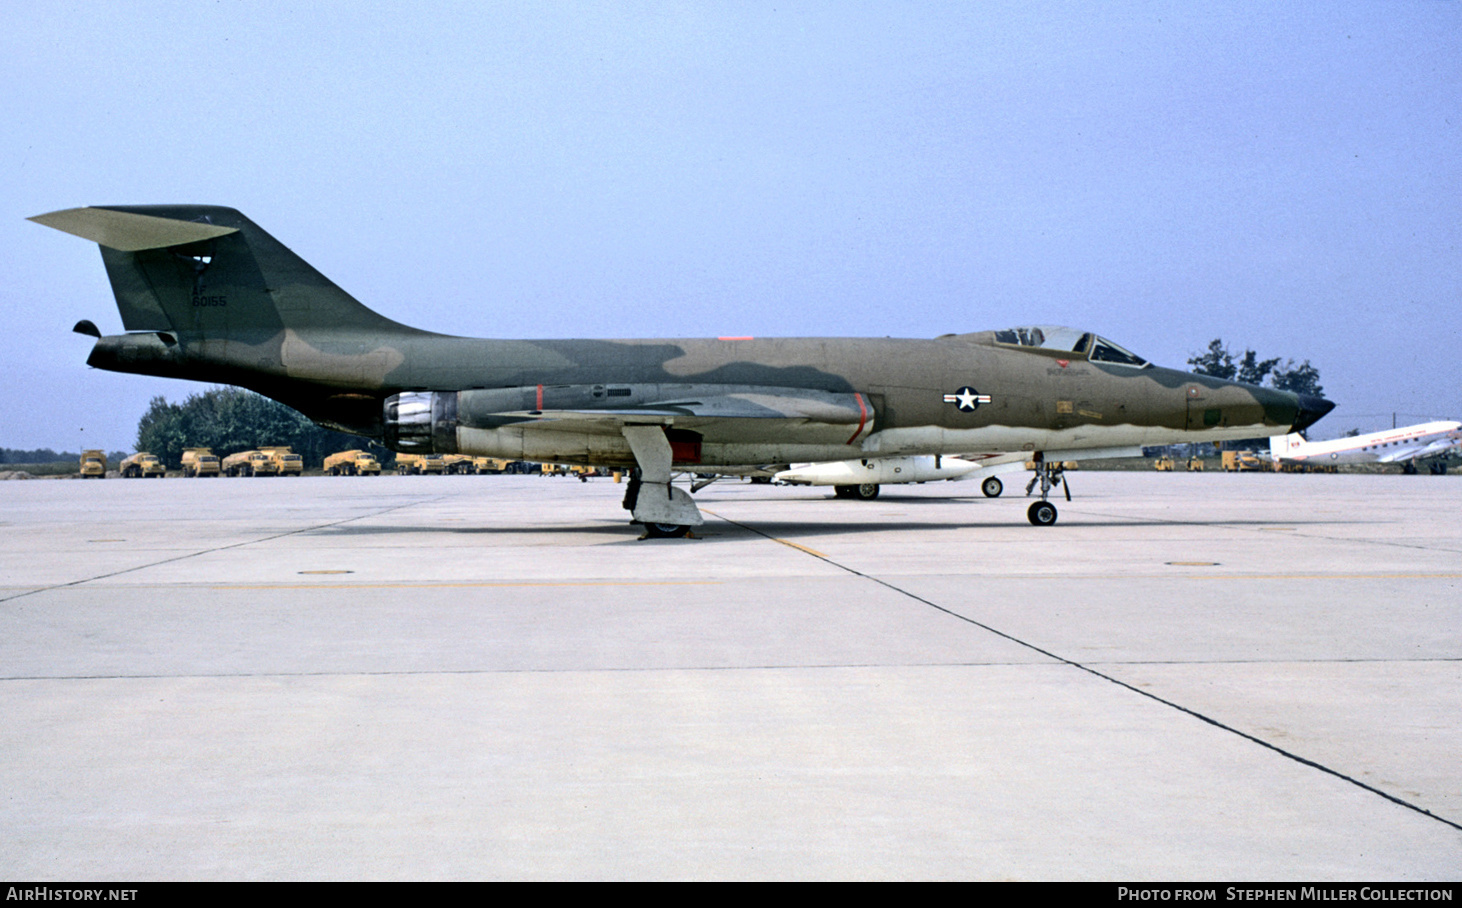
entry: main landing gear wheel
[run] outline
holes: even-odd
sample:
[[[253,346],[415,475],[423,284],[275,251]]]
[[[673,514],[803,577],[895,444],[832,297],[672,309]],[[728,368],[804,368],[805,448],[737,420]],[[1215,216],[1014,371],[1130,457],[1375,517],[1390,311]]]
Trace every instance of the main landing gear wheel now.
[[[992,476],[985,479],[981,484],[981,489],[984,495],[992,498],[999,497],[1003,490],[1003,484],[999,478]]]
[[[880,485],[873,483],[865,483],[856,485],[839,485],[834,487],[835,497],[864,501],[871,501],[877,498],[880,492]]]
[[[1037,526],[1050,526],[1055,524],[1058,516],[1056,507],[1048,501],[1042,500],[1033,503],[1028,510],[1028,519],[1031,524]]]

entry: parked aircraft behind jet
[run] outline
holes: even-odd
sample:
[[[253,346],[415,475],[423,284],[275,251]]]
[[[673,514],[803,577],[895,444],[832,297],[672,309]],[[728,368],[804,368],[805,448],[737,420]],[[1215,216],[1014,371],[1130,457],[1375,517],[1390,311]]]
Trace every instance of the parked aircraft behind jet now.
[[[1161,368],[1093,333],[1065,328],[1033,327],[916,339],[865,339],[485,340],[430,333],[391,321],[358,302],[237,211],[212,205],[90,207],[53,212],[31,220],[99,243],[126,333],[105,336],[87,319],[73,329],[98,339],[87,362],[97,368],[242,386],[274,398],[329,428],[380,439],[398,453],[473,454],[515,460],[637,468],[623,504],[650,535],[682,535],[703,520],[688,491],[671,483],[678,471],[730,474],[765,473],[770,465],[925,455],[1002,455],[1035,461],[1043,495],[1027,512],[1033,525],[1053,525],[1058,516],[1046,493],[1060,480],[1060,462],[1093,449],[1128,450],[1137,446],[1249,438],[1305,428],[1334,407],[1329,401]]]
[[[1462,446],[1462,421],[1434,421],[1401,428],[1319,442],[1309,442],[1296,433],[1272,437],[1270,441],[1271,459],[1279,463],[1316,464],[1400,463],[1407,474],[1418,473],[1417,463],[1427,463],[1432,474],[1439,475],[1446,473],[1449,458],[1454,457]]]

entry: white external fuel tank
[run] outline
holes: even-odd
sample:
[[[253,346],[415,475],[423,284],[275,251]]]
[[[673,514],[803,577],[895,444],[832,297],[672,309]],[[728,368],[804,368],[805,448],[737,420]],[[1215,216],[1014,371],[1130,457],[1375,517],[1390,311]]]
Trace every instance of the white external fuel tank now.
[[[866,484],[870,483],[879,485],[959,479],[980,469],[979,464],[953,456],[940,456],[928,455],[876,458],[818,463],[794,464],[788,469],[775,474],[776,479],[788,483],[821,486],[841,486]]]

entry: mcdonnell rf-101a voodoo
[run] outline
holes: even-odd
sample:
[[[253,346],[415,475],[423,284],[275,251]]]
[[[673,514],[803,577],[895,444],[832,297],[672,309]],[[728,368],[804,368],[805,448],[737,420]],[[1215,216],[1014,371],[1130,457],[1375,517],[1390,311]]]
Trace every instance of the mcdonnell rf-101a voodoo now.
[[[87,319],[73,330],[97,338],[87,363],[101,369],[242,386],[280,401],[325,427],[374,438],[396,452],[481,455],[517,460],[634,468],[623,504],[650,536],[680,536],[703,521],[688,491],[672,483],[679,473],[762,474],[781,465],[927,455],[1000,455],[1033,461],[1042,496],[1027,511],[1033,525],[1053,525],[1058,513],[1048,498],[1066,458],[1134,454],[1141,446],[1273,436],[1305,428],[1333,408],[1330,401],[1161,368],[1089,331],[1044,327],[945,335],[934,339],[721,338],[652,340],[490,340],[443,335],[404,326],[365,307],[236,210],[211,205],[87,207],[53,212],[30,219],[98,243],[126,333],[105,336]]]

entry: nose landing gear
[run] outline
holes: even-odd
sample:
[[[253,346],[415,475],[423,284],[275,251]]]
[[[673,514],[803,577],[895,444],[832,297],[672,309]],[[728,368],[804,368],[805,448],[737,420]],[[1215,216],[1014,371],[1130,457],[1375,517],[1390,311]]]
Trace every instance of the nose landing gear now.
[[[1064,476],[1064,462],[1045,462],[1038,453],[1034,469],[1035,474],[1026,487],[1025,492],[1028,497],[1039,482],[1041,499],[1033,503],[1028,510],[1028,519],[1031,524],[1037,526],[1050,526],[1056,523],[1058,515],[1056,507],[1047,500],[1050,490],[1056,486],[1062,486],[1067,502],[1071,500],[1069,483]]]

